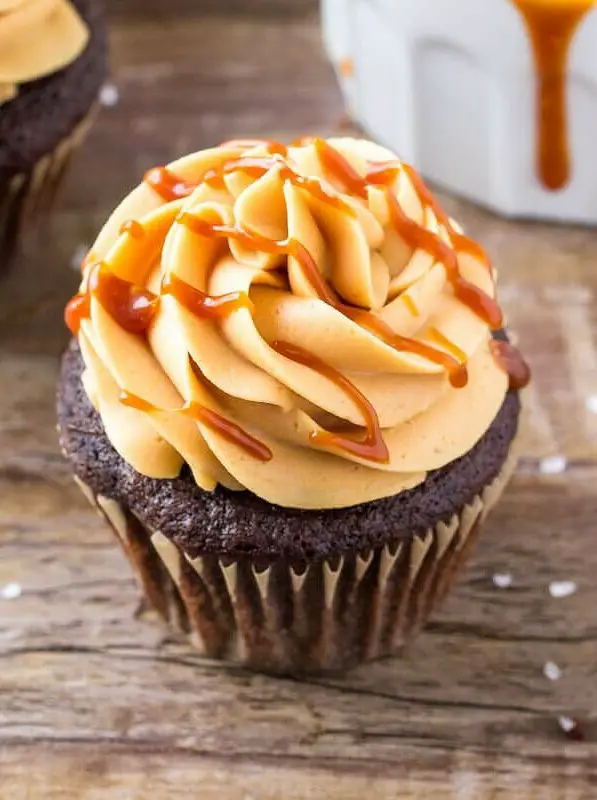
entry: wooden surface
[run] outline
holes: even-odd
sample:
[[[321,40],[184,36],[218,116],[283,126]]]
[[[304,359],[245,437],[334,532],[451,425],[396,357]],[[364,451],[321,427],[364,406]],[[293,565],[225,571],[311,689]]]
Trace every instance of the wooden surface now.
[[[288,139],[302,133],[335,131],[343,114],[338,92],[321,50],[314,5],[261,0],[247,15],[248,3],[212,3],[203,19],[194,0],[126,4],[113,0],[113,79],[120,93],[119,105],[104,109],[70,176],[52,234],[0,287],[0,798],[111,800],[183,798],[382,800],[395,797],[463,800],[597,798],[597,415],[586,408],[587,397],[597,395],[597,238],[594,231],[505,222],[463,203],[447,199],[449,209],[487,245],[501,271],[502,299],[535,371],[520,468],[504,500],[490,521],[472,564],[440,614],[402,660],[384,661],[342,677],[298,682],[261,677],[207,662],[148,622],[134,619],[138,596],[120,552],[74,486],[55,444],[53,397],[58,355],[66,340],[60,309],[78,280],[69,265],[78,244],[89,243],[106,213],[147,167],[225,138],[263,134]],[[582,716],[587,742],[570,742],[557,726],[558,714]],[[578,591],[566,599],[552,599],[547,588],[555,580],[575,580]],[[541,474],[541,458],[566,455],[568,470],[558,475]],[[560,681],[548,681],[542,670],[548,660],[562,668]],[[498,590],[491,576],[510,572],[513,587]],[[2,599],[12,583],[22,588],[21,597]]]

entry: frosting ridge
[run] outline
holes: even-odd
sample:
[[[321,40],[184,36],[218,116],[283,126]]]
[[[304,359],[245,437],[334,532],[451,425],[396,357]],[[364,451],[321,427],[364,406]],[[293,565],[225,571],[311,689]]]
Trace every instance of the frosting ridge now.
[[[109,218],[85,261],[80,292],[67,307],[66,321],[79,340],[85,364],[84,385],[116,450],[139,472],[154,477],[173,478],[187,462],[199,486],[209,491],[219,483],[232,490],[247,489],[275,504],[304,508],[344,507],[399,493],[422,483],[427,472],[444,466],[470,450],[489,428],[508,391],[508,376],[492,349],[491,329],[502,326],[492,270],[483,251],[448,218],[415,172],[378,144],[354,139],[313,139],[288,147],[273,142],[232,141],[151,171]]]

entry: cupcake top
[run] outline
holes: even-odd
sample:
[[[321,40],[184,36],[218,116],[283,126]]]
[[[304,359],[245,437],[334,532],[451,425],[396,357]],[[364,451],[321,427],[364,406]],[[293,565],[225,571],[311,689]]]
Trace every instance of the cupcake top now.
[[[502,328],[502,314],[495,300],[494,274],[484,253],[442,210],[414,170],[385,149],[366,140],[344,139],[306,139],[290,147],[267,141],[233,141],[152,170],[109,218],[85,261],[80,291],[67,306],[66,323],[78,338],[85,364],[84,386],[116,451],[140,473],[157,478],[173,478],[187,463],[198,485],[209,492],[219,483],[232,490],[247,489],[273,504],[306,509],[346,507],[396,494],[422,483],[428,471],[439,469],[468,452],[484,435],[501,407],[509,385],[521,386],[528,377],[526,366],[508,344],[494,341],[490,332]]]
[[[14,97],[20,84],[37,79],[63,68],[76,59],[86,46],[89,36],[88,29],[68,0],[0,0],[0,105]]]

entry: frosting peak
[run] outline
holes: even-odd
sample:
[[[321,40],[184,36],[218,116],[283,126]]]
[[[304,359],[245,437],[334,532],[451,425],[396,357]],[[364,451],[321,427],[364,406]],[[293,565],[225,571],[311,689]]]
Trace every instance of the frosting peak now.
[[[233,490],[246,488],[274,504],[304,508],[344,507],[398,493],[422,482],[427,471],[440,468],[469,451],[493,422],[509,386],[504,364],[513,363],[514,354],[492,348],[491,329],[502,325],[491,268],[483,251],[446,216],[414,170],[372,142],[351,139],[313,140],[287,147],[274,142],[232,141],[151,171],[110,217],[84,264],[80,293],[67,305],[66,322],[78,337],[85,362],[84,385],[116,450],[139,472],[157,478],[175,477],[186,461],[200,487],[210,491],[219,483]]]
[[[0,0],[0,105],[16,96],[20,84],[48,75],[66,66],[77,58],[86,46],[89,35],[87,28],[76,11],[68,0]]]

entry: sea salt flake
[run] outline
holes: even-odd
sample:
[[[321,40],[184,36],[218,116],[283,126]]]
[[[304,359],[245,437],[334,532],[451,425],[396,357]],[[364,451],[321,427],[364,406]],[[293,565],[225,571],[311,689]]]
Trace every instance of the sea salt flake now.
[[[586,408],[590,413],[597,414],[597,395],[592,395],[587,398],[586,403]]]
[[[99,97],[100,102],[103,106],[112,107],[118,103],[119,97],[119,92],[117,88],[114,84],[108,83],[101,88]]]
[[[585,741],[585,734],[578,720],[572,717],[563,715],[558,717],[558,723],[560,728],[566,735],[570,739],[574,741]]]
[[[15,599],[21,596],[22,592],[22,588],[19,583],[14,582],[10,582],[0,589],[0,597],[5,600],[10,600]]]
[[[576,593],[577,589],[577,584],[573,581],[554,581],[549,584],[549,594],[554,598],[566,598]]]
[[[503,589],[511,587],[513,583],[513,577],[511,573],[495,573],[492,578],[494,585],[498,588]]]
[[[539,467],[540,473],[546,475],[553,475],[560,474],[566,471],[567,465],[567,459],[563,456],[553,456],[541,460]]]
[[[559,680],[562,676],[562,671],[558,665],[555,662],[549,661],[544,664],[543,669],[543,673],[546,678],[551,681],[555,681]]]

